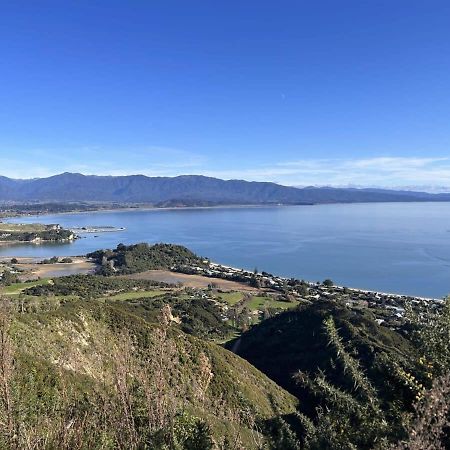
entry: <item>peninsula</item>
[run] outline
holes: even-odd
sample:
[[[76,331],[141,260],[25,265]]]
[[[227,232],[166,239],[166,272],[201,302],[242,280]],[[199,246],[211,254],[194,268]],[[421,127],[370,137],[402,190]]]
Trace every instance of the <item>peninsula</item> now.
[[[59,224],[22,224],[0,223],[0,244],[3,243],[9,244],[14,243],[32,243],[37,244],[47,242],[72,242],[77,236],[70,230],[63,229]]]

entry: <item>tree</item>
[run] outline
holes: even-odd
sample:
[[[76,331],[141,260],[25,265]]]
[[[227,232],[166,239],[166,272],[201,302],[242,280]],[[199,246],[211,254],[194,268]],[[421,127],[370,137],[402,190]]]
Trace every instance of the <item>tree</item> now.
[[[303,283],[297,287],[297,290],[300,295],[303,296],[303,297],[308,295],[309,291],[308,287]]]
[[[9,270],[5,270],[1,279],[2,284],[5,286],[9,286],[13,284],[18,282],[18,276],[10,271]]]
[[[250,280],[250,285],[255,288],[258,288],[258,290],[261,286],[260,280],[255,276],[251,276],[253,277]]]
[[[326,287],[330,287],[334,286],[334,282],[330,279],[325,279],[322,284]]]

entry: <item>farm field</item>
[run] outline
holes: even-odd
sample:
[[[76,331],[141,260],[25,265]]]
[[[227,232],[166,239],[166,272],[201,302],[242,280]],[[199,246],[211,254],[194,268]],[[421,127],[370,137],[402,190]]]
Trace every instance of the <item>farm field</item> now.
[[[35,281],[29,282],[25,282],[15,283],[9,286],[1,287],[0,290],[0,295],[18,295],[22,293],[22,291],[28,288],[49,284],[53,283],[51,279],[41,279]]]

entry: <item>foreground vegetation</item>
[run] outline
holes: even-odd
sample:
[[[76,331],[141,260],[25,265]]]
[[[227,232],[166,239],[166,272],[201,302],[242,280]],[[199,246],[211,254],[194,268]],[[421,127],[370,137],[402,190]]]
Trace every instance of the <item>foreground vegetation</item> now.
[[[276,289],[260,288],[226,291],[217,288],[212,277],[208,288],[197,289],[120,276],[148,269],[207,265],[207,261],[178,246],[159,244],[153,247],[142,244],[93,253],[101,268],[101,275],[78,275],[8,285],[0,291],[4,298],[0,303],[0,448],[67,449],[263,449],[283,450],[356,449],[449,449],[450,371],[450,303],[406,302],[406,314],[395,322],[381,319],[384,310],[348,301],[347,292],[300,301]]]
[[[41,302],[33,312],[23,312],[13,303],[3,303],[0,321],[1,364],[2,368],[0,414],[1,431],[0,448],[112,449],[117,448],[182,448],[197,449],[220,448],[257,448],[271,439],[269,422],[279,415],[295,412],[296,400],[247,363],[218,346],[187,335],[176,327],[177,319],[169,306],[163,307],[157,319],[151,322],[119,303],[109,304],[93,301],[67,299],[62,302]]]
[[[415,449],[422,448],[447,448],[450,442],[445,434],[449,416],[450,401],[448,397],[439,404],[440,424],[436,422],[435,412],[428,410],[428,417],[418,416],[415,411],[427,409],[430,402],[436,404],[436,392],[450,390],[447,378],[440,378],[450,371],[448,341],[450,330],[450,310],[448,306],[438,312],[432,312],[432,320],[408,317],[408,323],[400,333],[377,324],[371,312],[367,310],[351,310],[336,302],[318,301],[267,320],[243,334],[238,340],[230,343],[228,348],[237,348],[237,353],[294,395],[300,400],[297,415],[290,425],[296,440],[291,447],[297,449],[377,449],[394,447]],[[421,440],[432,440],[433,446],[415,447],[410,443],[416,439],[415,420],[423,420]]]

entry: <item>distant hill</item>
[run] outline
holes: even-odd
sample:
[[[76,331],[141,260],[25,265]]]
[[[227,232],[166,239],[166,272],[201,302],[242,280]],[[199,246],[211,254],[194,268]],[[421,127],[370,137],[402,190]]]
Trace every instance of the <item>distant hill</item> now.
[[[434,194],[406,191],[396,191],[373,189],[320,188],[316,187],[297,188],[289,187],[267,182],[251,182],[240,180],[223,180],[204,176],[192,175],[173,177],[147,177],[142,175],[122,176],[87,176],[80,174],[65,173],[51,177],[26,180],[16,180],[0,176],[0,202],[101,202],[146,203],[162,206],[192,206],[234,204],[238,205],[285,204],[344,203],[363,202],[441,201],[450,201],[450,194]]]

